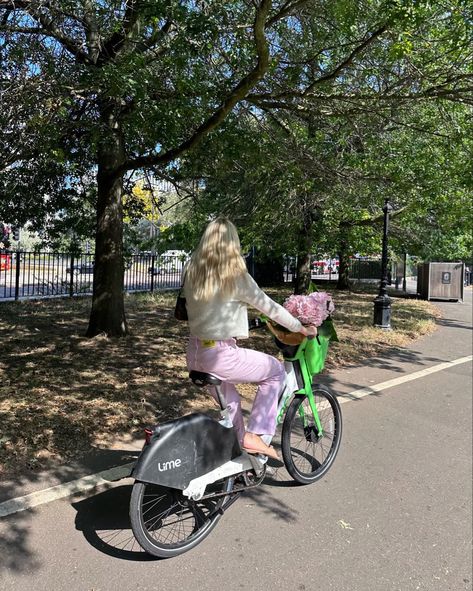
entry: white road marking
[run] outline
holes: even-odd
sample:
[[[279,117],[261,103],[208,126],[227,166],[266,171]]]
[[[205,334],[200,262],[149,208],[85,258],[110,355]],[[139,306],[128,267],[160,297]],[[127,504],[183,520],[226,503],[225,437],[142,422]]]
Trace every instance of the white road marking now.
[[[380,391],[411,381],[421,378],[426,376],[473,360],[473,355],[463,357],[455,360],[441,363],[431,367],[386,381],[378,384],[353,391],[347,394],[343,394],[338,397],[340,403],[344,403],[363,398],[363,397],[374,394]]]
[[[90,489],[107,484],[113,481],[128,477],[134,464],[129,463],[103,471],[46,489],[0,503],[0,518],[22,511],[30,509],[36,506],[60,499],[76,493],[82,493]],[[428,368],[361,389],[355,390],[339,397],[340,404],[360,399],[364,397],[401,384],[421,378],[426,376],[473,360],[473,355],[446,362]]]

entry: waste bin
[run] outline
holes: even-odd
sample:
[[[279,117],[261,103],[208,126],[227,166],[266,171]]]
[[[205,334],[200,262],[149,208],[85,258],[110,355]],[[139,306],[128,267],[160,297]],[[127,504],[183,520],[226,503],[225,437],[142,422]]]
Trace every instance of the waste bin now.
[[[455,300],[463,300],[464,286],[464,263],[458,262],[430,262],[418,265],[418,270],[417,293],[424,299],[428,300],[432,299]]]

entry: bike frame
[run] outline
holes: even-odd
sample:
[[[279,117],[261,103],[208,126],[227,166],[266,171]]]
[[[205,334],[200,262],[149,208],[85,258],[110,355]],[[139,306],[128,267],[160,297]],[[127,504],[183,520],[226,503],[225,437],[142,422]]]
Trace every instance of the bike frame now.
[[[196,500],[203,498],[207,486],[215,481],[254,471],[257,478],[264,474],[267,457],[260,454],[250,454],[240,448],[236,440],[226,401],[220,386],[220,381],[208,374],[203,374],[204,380],[197,385],[214,385],[221,408],[221,421],[216,421],[204,415],[194,414],[166,423],[151,433],[150,438],[134,468],[133,475],[139,480],[182,490],[184,496]],[[280,393],[276,418],[277,424],[282,422],[288,407],[293,397],[303,395],[308,399],[310,410],[305,410],[301,404],[298,411],[305,429],[312,421],[312,413],[318,437],[324,436],[312,389],[312,377],[323,365],[325,343],[308,339],[304,339],[300,345],[288,348],[279,341],[275,343],[283,349],[285,372],[285,381]],[[212,441],[216,445],[222,441],[226,441],[226,447],[218,446],[220,457],[212,456],[213,460],[203,465],[204,451]],[[199,461],[193,463],[190,480],[186,461],[194,452],[188,449],[189,441],[200,448],[202,452]],[[273,435],[262,435],[264,442],[269,446]],[[308,346],[316,349],[306,351]],[[321,347],[319,357],[317,349]]]
[[[284,357],[284,363],[286,371],[286,382],[283,390],[280,396],[277,415],[277,424],[281,423],[283,419],[288,405],[293,395],[303,395],[307,397],[317,428],[319,437],[323,435],[323,429],[321,424],[312,389],[313,378],[308,369],[305,354],[306,348],[309,341],[306,337],[298,347],[296,354],[292,357]],[[303,407],[300,405],[299,412],[305,427],[307,423]],[[296,370],[297,366],[299,369],[300,380],[297,379]]]
[[[294,395],[305,395],[308,399],[319,437],[323,436],[323,432],[312,390],[312,377],[308,369],[305,357],[305,352],[309,339],[305,340],[300,344],[294,357],[285,357],[284,362],[286,377],[284,385],[279,396],[277,416],[277,424],[281,424],[288,406]],[[197,500],[203,497],[207,485],[219,479],[243,473],[248,470],[253,469],[257,475],[262,471],[267,458],[263,456],[247,454],[243,450],[242,455],[191,481],[187,487],[183,490],[183,494],[188,497]],[[228,428],[232,428],[232,422],[229,416],[228,409],[220,386],[214,385],[221,408],[221,419],[220,423]],[[304,426],[307,426],[309,421],[305,415],[302,405],[299,410]],[[263,435],[262,439],[269,445],[273,436]]]

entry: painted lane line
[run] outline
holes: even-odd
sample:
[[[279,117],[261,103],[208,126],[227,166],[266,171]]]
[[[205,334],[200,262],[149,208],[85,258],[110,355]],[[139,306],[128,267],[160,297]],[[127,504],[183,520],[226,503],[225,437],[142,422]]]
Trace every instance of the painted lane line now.
[[[347,394],[342,394],[337,396],[340,403],[344,403],[360,399],[366,396],[374,394],[383,390],[397,386],[401,384],[415,380],[426,376],[473,360],[473,355],[468,356],[451,361],[441,363],[431,367],[380,383],[375,385],[352,391]]]
[[[129,476],[134,463],[132,462],[75,480],[0,503],[0,518],[69,496],[76,493],[82,493],[91,489]],[[473,360],[473,355],[442,363],[401,377],[389,380],[366,388],[355,390],[347,394],[338,396],[339,402],[344,403],[359,399],[386,389],[459,365]]]
[[[122,479],[130,475],[134,462],[132,462],[77,479],[42,490],[34,492],[24,496],[8,500],[4,502],[0,503],[0,517],[4,517],[11,514],[33,508],[33,507],[63,498],[77,493],[81,493],[101,485],[108,484],[112,481]]]

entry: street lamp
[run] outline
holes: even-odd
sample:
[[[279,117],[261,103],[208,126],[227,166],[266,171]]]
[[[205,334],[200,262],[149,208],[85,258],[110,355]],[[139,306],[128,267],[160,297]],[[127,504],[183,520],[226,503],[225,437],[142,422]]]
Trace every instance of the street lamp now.
[[[385,329],[390,329],[391,307],[391,300],[387,294],[387,290],[388,276],[387,272],[388,250],[389,214],[393,209],[388,199],[385,199],[385,203],[383,208],[384,216],[383,232],[382,255],[381,277],[379,293],[377,297],[374,300],[374,326]]]

